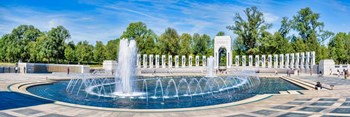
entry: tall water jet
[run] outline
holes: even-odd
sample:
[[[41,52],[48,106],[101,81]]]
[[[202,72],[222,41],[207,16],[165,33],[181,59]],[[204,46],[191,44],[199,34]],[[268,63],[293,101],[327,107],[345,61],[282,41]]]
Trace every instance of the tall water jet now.
[[[120,41],[119,48],[117,65],[116,72],[115,81],[116,85],[114,94],[115,93],[117,95],[121,95],[130,96],[136,88],[135,81],[134,83],[135,78],[136,60],[137,51],[136,42],[137,41],[133,40],[128,41],[128,39],[121,39]]]
[[[214,59],[211,55],[207,60],[207,73],[206,77],[215,77],[216,75],[214,71]]]

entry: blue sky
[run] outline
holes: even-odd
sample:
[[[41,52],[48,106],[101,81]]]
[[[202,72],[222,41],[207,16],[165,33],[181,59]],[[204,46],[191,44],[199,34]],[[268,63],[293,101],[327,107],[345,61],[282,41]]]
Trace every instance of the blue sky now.
[[[193,34],[193,33],[208,34],[213,38],[217,32],[222,31],[231,36],[236,37],[232,32],[226,29],[226,26],[233,24],[233,18],[236,12],[242,14],[245,8],[253,6],[257,6],[259,10],[263,12],[266,21],[274,26],[268,31],[273,32],[279,29],[281,19],[285,16],[291,18],[302,8],[309,7],[315,12],[321,15],[320,21],[325,22],[325,29],[334,32],[350,32],[350,2],[345,0],[344,1],[326,0],[239,0],[232,1],[228,0],[194,1],[181,0],[181,1],[170,0],[142,0],[136,1],[104,0],[99,1],[91,0],[60,0],[54,2],[50,0],[0,0],[0,35],[10,33],[13,28],[21,24],[28,24],[33,25],[43,31],[47,31],[58,25],[62,25],[70,31],[71,35],[71,40],[75,42],[86,40],[93,44],[99,40],[105,43],[109,40],[114,39],[119,37],[131,22],[141,21],[147,24],[148,28],[152,29],[156,34],[160,35],[168,27],[175,28],[179,34],[186,32]]]

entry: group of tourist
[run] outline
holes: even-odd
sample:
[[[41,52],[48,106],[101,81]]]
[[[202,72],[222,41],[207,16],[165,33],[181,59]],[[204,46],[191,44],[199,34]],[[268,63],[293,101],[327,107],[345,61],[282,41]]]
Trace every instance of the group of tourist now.
[[[343,69],[342,73],[341,71],[342,70],[337,69],[337,76],[340,77],[341,73],[342,75],[343,73],[344,79],[348,79],[346,78],[350,76],[350,73],[348,69]],[[332,69],[330,69],[330,75],[334,75],[332,73]]]

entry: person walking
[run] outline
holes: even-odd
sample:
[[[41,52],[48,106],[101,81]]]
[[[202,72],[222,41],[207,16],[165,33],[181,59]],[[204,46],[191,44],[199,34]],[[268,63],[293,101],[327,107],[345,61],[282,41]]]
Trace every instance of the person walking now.
[[[347,70],[343,69],[344,80],[345,79],[347,79]]]
[[[337,69],[337,76],[340,77],[340,71],[341,70]]]

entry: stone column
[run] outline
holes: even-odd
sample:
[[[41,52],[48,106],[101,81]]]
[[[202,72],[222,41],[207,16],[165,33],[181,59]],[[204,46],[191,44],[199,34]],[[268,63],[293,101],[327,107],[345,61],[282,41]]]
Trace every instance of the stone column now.
[[[278,62],[279,64],[278,59],[278,54],[275,54],[274,57],[274,68],[278,68]]]
[[[137,54],[137,68],[141,68],[141,55],[139,54]]]
[[[199,65],[199,56],[195,56],[195,62],[197,68]]]
[[[303,69],[304,71],[305,67],[305,53],[303,52],[301,52],[300,55],[301,56],[300,61],[300,69]]]
[[[279,68],[284,68],[284,58],[283,54],[280,54],[280,58],[279,61],[280,59],[280,64]]]
[[[246,66],[246,56],[244,54],[242,57],[242,61],[240,62],[242,62],[242,66]]]
[[[299,53],[295,53],[295,67],[296,69],[300,69],[300,58]]]
[[[147,62],[147,56],[148,58],[147,54],[144,54],[143,57],[143,68],[147,68],[148,67]]]
[[[261,60],[262,65],[260,66],[263,68],[267,68],[265,67],[266,65],[266,55],[262,55]]]
[[[285,67],[283,68],[289,68],[289,54],[287,54],[289,53],[285,54],[285,65],[284,63]]]
[[[272,55],[268,55],[268,60],[267,58],[268,64],[268,68],[272,68]]]
[[[172,68],[173,64],[172,55],[168,55],[168,68]]]
[[[294,62],[295,58],[294,57],[294,53],[291,53],[290,56],[290,68],[294,69],[295,67],[294,66]]]
[[[260,60],[259,59],[259,55],[255,55],[255,67],[259,67],[260,65],[259,66]]]
[[[235,58],[235,66],[239,66],[239,61],[240,63],[239,59],[239,55],[236,55]]]
[[[184,55],[182,55],[182,60],[181,58],[182,62],[181,60],[182,64],[182,68],[185,68],[186,66],[186,56]]]
[[[155,58],[155,68],[159,68],[159,55],[156,55]]]
[[[149,55],[149,68],[153,68],[154,62],[153,63],[154,59],[153,61],[153,55]]]
[[[192,67],[192,56],[191,54],[188,58],[188,66],[191,67]]]
[[[310,52],[306,52],[305,67],[306,65],[305,70],[308,72],[310,69]]]
[[[166,56],[164,55],[162,55],[162,59],[161,64],[162,62],[162,68],[166,68],[166,62],[165,64],[166,60]]]
[[[253,56],[251,55],[247,56],[249,57],[249,63],[248,63],[250,67],[253,66]]]
[[[207,61],[206,56],[202,56],[202,66],[207,66]]]
[[[315,57],[315,51],[312,51],[311,54],[311,66],[314,66],[315,64],[316,55]]]
[[[178,68],[179,66],[179,56],[177,55],[175,55],[175,68]]]

